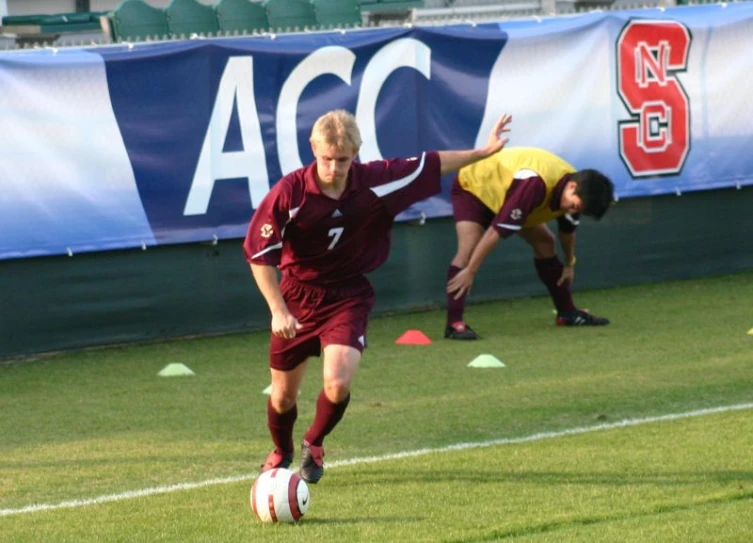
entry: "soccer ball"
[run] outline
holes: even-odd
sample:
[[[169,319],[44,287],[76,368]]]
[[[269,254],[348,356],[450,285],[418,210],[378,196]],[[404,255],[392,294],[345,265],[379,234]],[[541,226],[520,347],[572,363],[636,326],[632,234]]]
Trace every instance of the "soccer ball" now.
[[[275,523],[279,522],[292,523],[297,522],[306,512],[310,504],[310,495],[308,485],[298,474],[283,468],[275,468],[262,473],[253,483],[250,494],[251,506],[255,515],[263,523]]]

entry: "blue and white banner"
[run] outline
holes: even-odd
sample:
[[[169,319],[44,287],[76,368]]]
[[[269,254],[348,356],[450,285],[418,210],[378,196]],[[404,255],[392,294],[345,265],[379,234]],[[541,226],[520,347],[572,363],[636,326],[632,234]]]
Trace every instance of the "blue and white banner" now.
[[[68,49],[0,53],[0,259],[28,257],[242,237],[255,207],[281,175],[313,160],[307,137],[314,119],[330,109],[345,108],[356,113],[364,141],[359,160],[412,155],[427,149],[469,148],[485,140],[494,120],[503,112],[513,113],[511,145],[538,146],[559,154],[578,168],[598,168],[614,180],[620,198],[753,185],[753,56],[740,52],[753,50],[753,3],[632,11],[442,27],[382,29],[113,46],[82,50]],[[443,194],[418,205],[400,218],[448,216],[450,212],[448,177]]]

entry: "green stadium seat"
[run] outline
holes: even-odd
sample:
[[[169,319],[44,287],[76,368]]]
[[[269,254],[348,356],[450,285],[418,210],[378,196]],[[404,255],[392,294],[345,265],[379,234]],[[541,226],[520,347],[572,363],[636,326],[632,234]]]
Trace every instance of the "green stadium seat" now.
[[[31,14],[29,15],[24,15],[6,16],[2,18],[2,26],[17,26],[40,25],[42,20],[50,15],[44,14]]]
[[[231,33],[252,33],[255,31],[266,31],[269,27],[266,10],[260,2],[252,2],[249,0],[221,0],[213,7],[217,16],[220,31]]]
[[[425,6],[422,0],[363,0],[360,5],[362,12],[370,12],[383,13],[392,12],[396,13],[409,12],[413,9],[421,8]]]
[[[167,16],[169,30],[171,34],[178,37],[182,36],[189,37],[193,34],[212,35],[216,35],[219,30],[219,26],[216,14],[212,7],[200,3],[196,0],[172,0],[170,4],[164,9]]]
[[[129,40],[142,41],[155,36],[161,38],[170,34],[166,12],[153,7],[142,0],[123,0],[113,12],[111,16],[113,37],[115,41],[124,41]]]
[[[359,0],[311,0],[314,6],[317,23],[320,28],[339,28],[361,26],[362,20]]]
[[[99,18],[103,12],[76,12],[50,15],[46,14],[38,14],[2,17],[2,26],[7,27],[9,31],[21,34],[34,34],[73,33],[100,30]]]
[[[270,30],[292,30],[308,28],[316,28],[317,24],[314,6],[307,0],[266,0],[263,5],[266,9]]]

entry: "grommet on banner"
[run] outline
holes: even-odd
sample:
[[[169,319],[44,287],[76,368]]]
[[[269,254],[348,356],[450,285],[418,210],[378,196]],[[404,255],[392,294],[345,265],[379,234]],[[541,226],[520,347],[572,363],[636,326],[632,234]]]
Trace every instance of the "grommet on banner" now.
[[[677,196],[681,196],[682,194],[679,188],[677,187],[675,187],[675,192]]]
[[[66,247],[67,254],[70,258],[71,257],[73,256],[73,252],[71,248],[70,247]]]

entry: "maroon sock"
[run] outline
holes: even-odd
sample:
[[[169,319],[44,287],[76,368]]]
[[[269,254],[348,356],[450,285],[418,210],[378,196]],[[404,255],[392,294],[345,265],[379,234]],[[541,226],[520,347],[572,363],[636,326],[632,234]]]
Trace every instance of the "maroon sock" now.
[[[342,401],[336,404],[331,402],[326,396],[325,392],[322,390],[317,400],[315,416],[314,420],[304,436],[305,441],[312,445],[321,446],[325,437],[332,431],[342,418],[350,400],[350,394]]]
[[[563,266],[557,255],[550,258],[538,259],[534,259],[535,266],[538,276],[542,282],[547,288],[553,301],[558,314],[571,311],[575,309],[569,285],[565,284],[558,286],[557,283],[563,271]]]
[[[297,404],[292,407],[289,411],[281,414],[276,412],[271,405],[271,400],[268,399],[267,406],[267,411],[268,427],[273,441],[278,451],[285,453],[291,453],[294,451],[293,435],[293,429],[297,416]]]
[[[466,297],[466,293],[458,299],[454,299],[454,293],[447,293],[447,326],[449,326],[456,322],[463,320],[463,316]],[[447,281],[448,281],[455,277],[462,269],[454,265],[450,265],[447,271]]]

